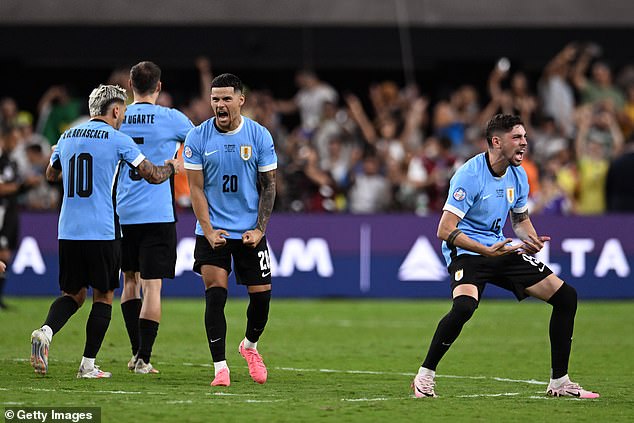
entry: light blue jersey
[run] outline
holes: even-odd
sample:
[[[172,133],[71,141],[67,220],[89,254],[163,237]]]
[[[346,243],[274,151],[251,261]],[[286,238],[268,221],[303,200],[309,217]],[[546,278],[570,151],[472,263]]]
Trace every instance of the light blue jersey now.
[[[448,197],[443,209],[457,215],[461,220],[457,226],[464,234],[486,246],[490,246],[506,238],[502,232],[510,210],[516,213],[521,213],[527,211],[527,199],[529,188],[526,172],[522,167],[509,166],[503,176],[496,176],[490,166],[488,160],[488,153],[481,153],[466,162],[451,179]],[[449,248],[443,240],[442,249],[447,265],[459,254],[478,254],[455,246]]]
[[[144,160],[144,156],[130,137],[118,131],[102,120],[95,119],[67,130],[61,136],[51,157],[51,166],[62,170],[64,193],[58,228],[58,238],[66,240],[111,240],[120,238],[120,231],[115,213],[115,189],[120,161],[125,161],[136,167]]]
[[[242,121],[238,128],[233,131],[223,133],[218,131],[214,124],[215,118],[211,118],[188,133],[184,150],[184,168],[191,170],[202,170],[204,177],[204,190],[208,205],[211,223],[214,229],[225,229],[229,234],[228,238],[240,239],[243,233],[256,227],[257,222],[259,198],[258,185],[258,172],[267,172],[277,168],[277,159],[271,135],[267,129],[250,119],[242,116]],[[204,235],[198,221],[195,234]]]
[[[134,103],[127,107],[125,117],[120,131],[132,137],[145,157],[153,163],[161,166],[166,160],[175,158],[179,147],[179,143],[184,141],[187,134],[194,124],[180,111],[148,103]],[[175,222],[172,177],[168,183],[151,184],[141,177],[136,170],[123,162],[117,189],[117,211],[121,224],[133,224]]]

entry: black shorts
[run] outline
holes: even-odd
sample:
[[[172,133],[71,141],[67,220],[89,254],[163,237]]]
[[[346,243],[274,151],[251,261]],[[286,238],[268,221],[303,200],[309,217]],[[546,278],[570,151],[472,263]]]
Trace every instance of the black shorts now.
[[[552,273],[551,269],[533,256],[525,254],[512,254],[496,257],[486,257],[478,255],[463,254],[452,260],[449,269],[452,291],[460,284],[474,284],[478,289],[480,299],[486,284],[488,282],[514,293],[517,299],[521,301],[528,296],[525,289],[541,281]]]
[[[0,250],[4,250],[7,249],[12,251],[16,250],[18,242],[19,222],[19,217],[17,211],[10,210],[5,213],[3,220],[0,223]]]
[[[249,247],[244,245],[241,239],[227,239],[227,243],[224,247],[213,250],[205,237],[197,235],[194,253],[195,260],[193,270],[200,274],[202,265],[211,265],[223,268],[229,273],[231,273],[231,259],[233,258],[237,283],[244,285],[264,285],[271,284],[270,258],[265,235],[261,240],[259,244],[254,248]]]
[[[60,289],[66,293],[75,294],[82,288],[90,286],[102,292],[112,291],[119,287],[121,252],[120,240],[67,240],[59,239],[59,281]]]
[[[174,223],[150,223],[142,224],[122,225],[122,271],[129,271],[140,272],[141,278],[146,279],[161,279],[166,278],[173,279],[175,275],[176,253],[176,228]]]

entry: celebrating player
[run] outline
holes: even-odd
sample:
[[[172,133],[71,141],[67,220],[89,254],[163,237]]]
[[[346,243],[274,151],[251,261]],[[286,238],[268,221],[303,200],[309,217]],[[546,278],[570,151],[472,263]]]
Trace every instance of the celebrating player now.
[[[577,302],[576,290],[556,276],[548,267],[533,256],[542,249],[549,237],[538,235],[529,218],[527,210],[527,197],[529,189],[526,173],[520,165],[527,149],[526,131],[520,117],[508,115],[496,115],[488,122],[486,132],[488,151],[480,154],[466,162],[451,179],[449,194],[438,227],[438,237],[443,240],[442,248],[452,280],[453,305],[449,313],[440,320],[425,359],[412,383],[415,397],[435,397],[435,371],[439,362],[477,308],[486,283],[490,282],[514,293],[518,300],[531,296],[547,302],[553,306],[549,330],[551,349],[551,377],[546,394],[553,396],[569,396],[581,398],[598,398],[599,394],[585,390],[568,378],[568,367]],[[510,210],[513,230],[522,243],[511,245],[512,239],[504,237],[502,230]]]
[[[122,270],[124,274],[124,286],[121,296],[121,307],[132,349],[132,357],[128,363],[129,370],[143,374],[159,372],[150,363],[152,348],[157,335],[161,314],[161,287],[163,278],[174,278],[176,258],[176,235],[174,202],[172,184],[148,184],[135,169],[122,164],[117,191],[117,211],[122,227]],[[144,61],[132,67],[130,73],[130,83],[134,96],[134,103],[128,106],[121,130],[135,141],[142,153],[151,161],[158,162],[175,158],[180,144],[193,126],[187,117],[179,111],[155,105],[161,89],[161,70],[155,63]],[[143,301],[141,301],[141,288],[143,292]]]
[[[239,352],[247,362],[250,375],[255,382],[262,384],[267,381],[267,370],[257,349],[257,343],[267,323],[271,296],[271,276],[270,261],[265,234],[274,203],[277,160],[272,138],[268,130],[252,120],[241,115],[241,108],[245,101],[243,86],[239,78],[231,74],[223,74],[213,79],[211,87],[211,104],[215,116],[189,132],[185,144],[184,155],[194,212],[197,218],[194,271],[201,274],[206,290],[205,324],[210,351],[214,362],[215,376],[211,386],[230,386],[230,375],[225,354],[225,344],[227,327],[224,313],[232,256],[237,282],[247,286],[250,299],[247,311],[247,323],[245,337],[239,346]]]
[[[111,85],[101,85],[92,91],[89,98],[90,121],[69,129],[62,134],[52,155],[46,174],[48,181],[54,181],[63,176],[64,196],[58,227],[60,272],[58,281],[63,294],[52,303],[44,325],[31,334],[31,363],[36,373],[45,375],[48,370],[48,356],[50,343],[54,334],[58,332],[85,301],[88,286],[93,287],[93,305],[86,324],[86,338],[84,351],[77,378],[110,378],[112,373],[100,370],[94,363],[110,322],[114,289],[118,288],[121,251],[119,226],[115,214],[114,188],[120,161],[125,161],[135,168],[141,177],[154,184],[162,183],[179,170],[180,164],[175,160],[167,160],[164,166],[156,166],[147,160],[130,137],[118,131],[123,121],[126,108],[126,93],[124,89]]]

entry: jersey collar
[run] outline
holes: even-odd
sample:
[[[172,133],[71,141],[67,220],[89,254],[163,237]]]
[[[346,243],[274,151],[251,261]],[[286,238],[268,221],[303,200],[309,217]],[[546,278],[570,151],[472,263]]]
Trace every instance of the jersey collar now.
[[[493,169],[490,163],[490,158],[488,152],[489,151],[485,152],[485,161],[487,165],[487,167],[492,176],[496,178],[500,178],[504,176],[506,172],[506,170],[502,175],[498,175]]]
[[[224,135],[233,135],[239,133],[242,128],[244,124],[244,118],[241,114],[241,117],[240,115],[241,121],[238,127],[235,129],[231,131],[222,131],[216,124],[216,122],[215,117],[213,123],[215,129],[220,133]]]

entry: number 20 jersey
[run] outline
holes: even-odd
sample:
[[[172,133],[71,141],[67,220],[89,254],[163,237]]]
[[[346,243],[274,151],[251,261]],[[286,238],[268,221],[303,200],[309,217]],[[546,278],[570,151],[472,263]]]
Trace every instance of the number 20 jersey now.
[[[126,161],[136,168],[145,158],[132,139],[101,120],[94,119],[67,130],[61,136],[51,157],[51,166],[62,171],[64,194],[58,226],[58,238],[68,240],[112,240],[121,237],[115,214],[115,194],[117,174],[120,161]]]
[[[268,130],[251,119],[242,116],[242,121],[238,128],[229,132],[219,132],[214,123],[215,118],[209,119],[189,132],[187,136],[183,155],[185,168],[191,170],[202,170],[204,178],[204,191],[208,205],[211,225],[216,229],[225,229],[229,234],[228,238],[240,239],[243,232],[256,228],[259,201],[258,180],[258,172],[267,172],[277,168],[277,159],[272,138]],[[204,235],[198,221],[195,234]]]
[[[486,246],[490,246],[505,239],[503,229],[510,210],[516,213],[523,213],[528,209],[527,202],[529,187],[526,172],[521,166],[509,166],[503,176],[497,176],[489,165],[488,153],[481,153],[467,161],[456,173],[451,179],[448,197],[443,209],[456,215],[461,219],[457,226],[464,234]],[[442,251],[448,266],[457,255],[464,254],[478,255],[478,254],[455,246],[450,247],[443,240]]]

